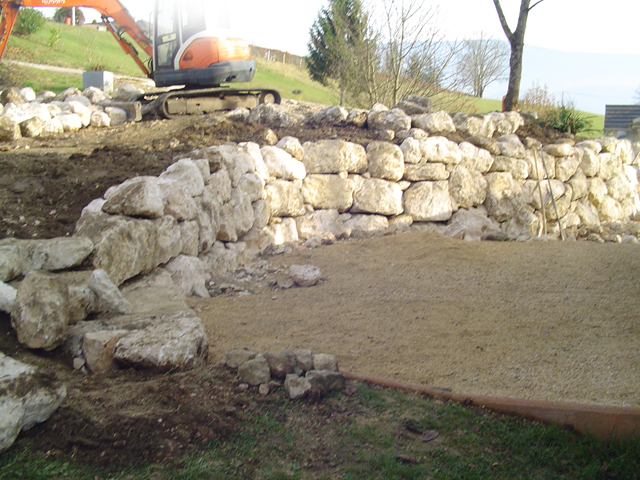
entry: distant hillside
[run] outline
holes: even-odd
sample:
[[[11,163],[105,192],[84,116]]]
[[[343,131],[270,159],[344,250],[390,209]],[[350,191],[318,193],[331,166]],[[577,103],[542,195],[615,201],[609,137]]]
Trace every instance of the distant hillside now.
[[[604,115],[606,104],[635,104],[634,93],[640,84],[640,55],[617,54],[572,53],[525,45],[521,92],[525,93],[536,81],[542,86],[546,84],[557,100],[561,101],[564,93],[565,100],[573,99],[580,110]],[[486,98],[501,99],[507,89],[507,82],[490,85],[486,91]]]

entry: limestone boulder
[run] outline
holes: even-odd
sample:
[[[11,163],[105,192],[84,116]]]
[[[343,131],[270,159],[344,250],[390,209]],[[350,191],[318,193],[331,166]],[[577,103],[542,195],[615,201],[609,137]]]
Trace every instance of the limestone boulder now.
[[[50,239],[44,239],[26,240],[10,238],[0,240],[0,281],[8,281],[20,275],[24,275],[35,270],[57,271],[78,266],[92,253],[94,247],[93,243],[88,237],[80,236],[62,237]]]
[[[205,184],[202,171],[191,158],[179,159],[176,163],[169,166],[158,178],[162,179],[174,181],[180,185],[186,194],[195,197],[202,194],[204,190]]]
[[[367,169],[367,157],[366,150],[360,145],[340,140],[323,140],[316,142],[307,142],[303,145],[304,151],[304,156],[303,161],[307,174],[336,174],[341,172],[356,173],[364,173]]]
[[[488,173],[485,177],[488,183],[485,205],[490,216],[501,222],[505,221],[514,216],[524,203],[521,193],[523,192],[520,185],[509,172],[504,172]]]
[[[130,332],[127,330],[100,330],[98,331],[85,333],[82,340],[82,352],[86,367],[89,372],[95,374],[103,374],[108,373],[117,369],[118,365],[115,360],[115,348],[118,341]]]
[[[451,218],[453,211],[453,207],[451,197],[449,191],[449,185],[447,181],[440,181],[436,182],[417,182],[407,189],[404,193],[404,207],[405,213],[409,215],[416,221],[446,221]]]
[[[462,157],[459,146],[455,142],[451,141],[444,137],[437,136],[419,140],[422,153],[422,162],[437,162],[447,164],[460,164]]]
[[[500,232],[500,224],[493,219],[487,216],[487,211],[482,207],[466,209],[461,208],[452,216],[447,226],[439,232],[443,235],[468,241],[480,241],[487,235]]]
[[[57,409],[66,397],[66,386],[61,382],[50,375],[40,372],[34,367],[14,359],[0,352],[0,453],[6,451],[15,441],[21,431],[29,429],[35,425],[46,421]]]
[[[91,274],[88,286],[96,295],[98,303],[97,310],[101,312],[111,312],[119,314],[127,314],[132,313],[133,309],[130,303],[111,280],[106,271],[99,269],[95,269]]]
[[[622,162],[620,158],[608,152],[605,152],[598,155],[600,162],[599,177],[606,181],[611,179],[623,171],[623,167]]]
[[[409,137],[404,140],[400,146],[400,148],[403,154],[403,159],[405,164],[416,164],[420,162],[422,158],[422,153],[420,148],[420,144],[418,140],[412,137]]]
[[[255,386],[257,385],[270,383],[269,382],[271,378],[271,373],[268,361],[262,354],[253,359],[245,362],[238,367],[238,375],[240,382]]]
[[[337,106],[331,106],[314,113],[310,119],[312,123],[320,124],[333,125],[340,125],[346,123],[347,119],[349,115],[349,111],[343,107],[335,105]]]
[[[264,246],[273,245],[279,245],[296,242],[299,240],[298,232],[296,222],[293,218],[283,218],[280,223],[275,223],[264,228],[265,240]]]
[[[292,374],[288,374],[285,379],[284,385],[288,395],[291,400],[299,399],[305,397],[311,389],[311,385],[308,379],[301,377],[294,373]]]
[[[299,239],[304,240],[314,237],[323,237],[330,233],[338,238],[344,236],[344,226],[337,209],[323,209],[317,210],[295,218]]]
[[[489,171],[492,172],[507,172],[517,179],[527,179],[530,174],[530,163],[526,160],[518,158],[503,156],[496,156]]]
[[[459,148],[461,155],[461,160],[460,165],[467,168],[484,174],[490,171],[494,161],[494,157],[485,148],[480,148],[469,142],[462,142],[459,144]]]
[[[68,286],[54,274],[39,270],[27,274],[18,289],[14,307],[11,313],[11,322],[20,343],[30,348],[50,351],[64,343],[68,326],[70,321],[70,302]]]
[[[20,128],[19,124],[4,114],[3,116],[0,116],[0,141],[5,142],[10,142],[18,139],[22,137]]]
[[[0,311],[2,311],[10,314],[14,307],[17,294],[17,289],[5,283],[0,281]]]
[[[353,205],[353,200],[354,182],[350,179],[336,175],[318,174],[314,174],[306,176],[302,183],[301,192],[305,203],[310,204],[315,209],[335,209],[341,212],[348,210]]]
[[[555,178],[561,181],[566,182],[575,174],[582,162],[582,160],[580,156],[576,154],[571,155],[566,155],[557,159],[556,163],[555,172]]]
[[[39,117],[34,117],[23,121],[19,123],[20,128],[21,136],[27,138],[32,138],[39,137],[44,129],[46,121]]]
[[[102,207],[103,211],[112,215],[123,215],[153,219],[162,217],[164,214],[164,205],[163,198],[157,177],[143,176],[139,176],[128,180],[117,186],[109,188],[105,194],[106,201]]]
[[[353,205],[350,211],[360,213],[368,213],[384,215],[398,215],[403,213],[402,197],[403,193],[400,187],[397,183],[375,178],[364,179],[364,183],[354,193]]]
[[[298,287],[310,287],[315,285],[322,280],[322,273],[318,267],[311,265],[291,265],[289,268],[289,276]]]
[[[159,178],[157,183],[160,193],[163,205],[162,214],[173,216],[177,221],[188,221],[193,220],[197,217],[199,213],[197,204],[193,197],[187,194],[181,184],[174,180]]]
[[[304,156],[304,150],[300,142],[297,138],[289,136],[285,136],[275,145],[279,148],[290,154],[294,158],[301,161]]]
[[[171,274],[172,281],[185,296],[196,296],[209,299],[210,295],[206,287],[206,276],[203,262],[197,257],[193,257],[184,255],[180,255],[167,263],[164,268]]]
[[[366,150],[367,152],[368,170],[372,177],[393,181],[398,181],[403,178],[404,170],[404,157],[401,148],[388,142],[376,141],[369,143]]]
[[[452,171],[449,180],[449,190],[453,204],[460,208],[468,209],[483,204],[486,198],[486,194],[487,182],[482,174],[476,171],[457,165]]]
[[[410,116],[398,107],[390,110],[385,107],[374,106],[369,113],[367,119],[367,124],[369,129],[382,131],[389,130],[396,132],[410,129],[412,121]]]
[[[389,227],[389,222],[386,216],[378,215],[354,214],[353,215],[343,214],[342,218],[346,232],[351,232],[351,235],[356,234],[370,234],[385,230]]]
[[[455,132],[456,128],[452,118],[449,114],[443,111],[439,111],[434,113],[419,115],[412,117],[412,126],[423,130],[429,133],[450,132]]]
[[[296,159],[286,151],[276,146],[265,146],[260,151],[266,165],[270,176],[276,178],[287,180],[301,180],[305,178],[306,174],[305,165],[300,161]]]
[[[157,322],[141,330],[134,330],[120,338],[116,343],[114,359],[120,364],[128,367],[157,369],[163,371],[187,369],[199,366],[208,359],[208,339],[201,320],[192,313],[185,313],[184,315],[168,320]]]
[[[299,124],[304,120],[302,117],[294,115],[288,112],[284,106],[277,104],[261,104],[251,110],[248,118],[248,122],[264,125],[273,128],[289,128]]]
[[[461,131],[473,136],[479,136],[489,138],[493,137],[495,130],[495,126],[491,117],[489,116],[470,115],[459,113],[457,113],[453,116],[454,124],[457,130]]]
[[[446,180],[449,178],[450,174],[445,164],[441,163],[425,163],[416,165],[409,164],[405,166],[404,179],[412,182],[427,181],[433,181]]]
[[[227,367],[231,368],[236,369],[241,365],[247,361],[254,359],[257,356],[254,352],[244,348],[235,348],[237,349],[232,349],[225,352],[224,363]]]
[[[306,211],[304,207],[304,199],[301,191],[302,181],[297,181],[293,182],[284,180],[277,180],[268,184],[265,189],[267,203],[271,212],[272,216],[282,216],[293,217],[303,215]]]
[[[115,285],[119,285],[126,280],[142,273],[148,273],[158,266],[167,262],[178,255],[182,249],[180,230],[178,223],[174,217],[168,216],[152,220],[110,215],[85,209],[76,225],[76,235],[85,236],[91,239],[95,246],[93,253],[90,258],[94,267],[104,269]]]

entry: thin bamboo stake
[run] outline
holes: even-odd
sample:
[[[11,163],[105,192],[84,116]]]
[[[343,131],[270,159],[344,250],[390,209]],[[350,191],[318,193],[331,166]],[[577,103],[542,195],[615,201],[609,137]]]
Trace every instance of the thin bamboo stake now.
[[[560,220],[556,203],[552,188],[548,171],[544,157],[542,149],[540,149],[540,153],[542,162],[548,182],[549,192],[551,196],[552,202],[556,215],[558,225],[562,240],[565,241],[566,239]]]

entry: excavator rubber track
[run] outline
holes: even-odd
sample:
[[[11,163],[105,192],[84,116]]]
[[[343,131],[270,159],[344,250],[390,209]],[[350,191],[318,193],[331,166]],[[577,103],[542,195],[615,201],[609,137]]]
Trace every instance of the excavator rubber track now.
[[[278,91],[266,89],[237,89],[222,87],[201,89],[183,89],[164,92],[152,92],[141,95],[135,99],[143,104],[143,114],[155,112],[162,117],[168,119],[186,115],[199,115],[240,108],[253,108],[258,105],[271,103],[278,104],[282,101]]]

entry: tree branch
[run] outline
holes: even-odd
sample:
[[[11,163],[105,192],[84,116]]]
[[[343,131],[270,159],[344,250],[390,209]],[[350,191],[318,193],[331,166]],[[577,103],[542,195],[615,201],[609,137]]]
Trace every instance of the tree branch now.
[[[537,5],[543,2],[545,0],[539,0],[531,6],[529,7],[529,11],[535,7]]]
[[[501,6],[499,0],[493,0],[496,9],[498,14],[501,25],[507,38],[511,41],[513,34],[509,27],[505,17]],[[539,2],[544,0],[539,0]]]

